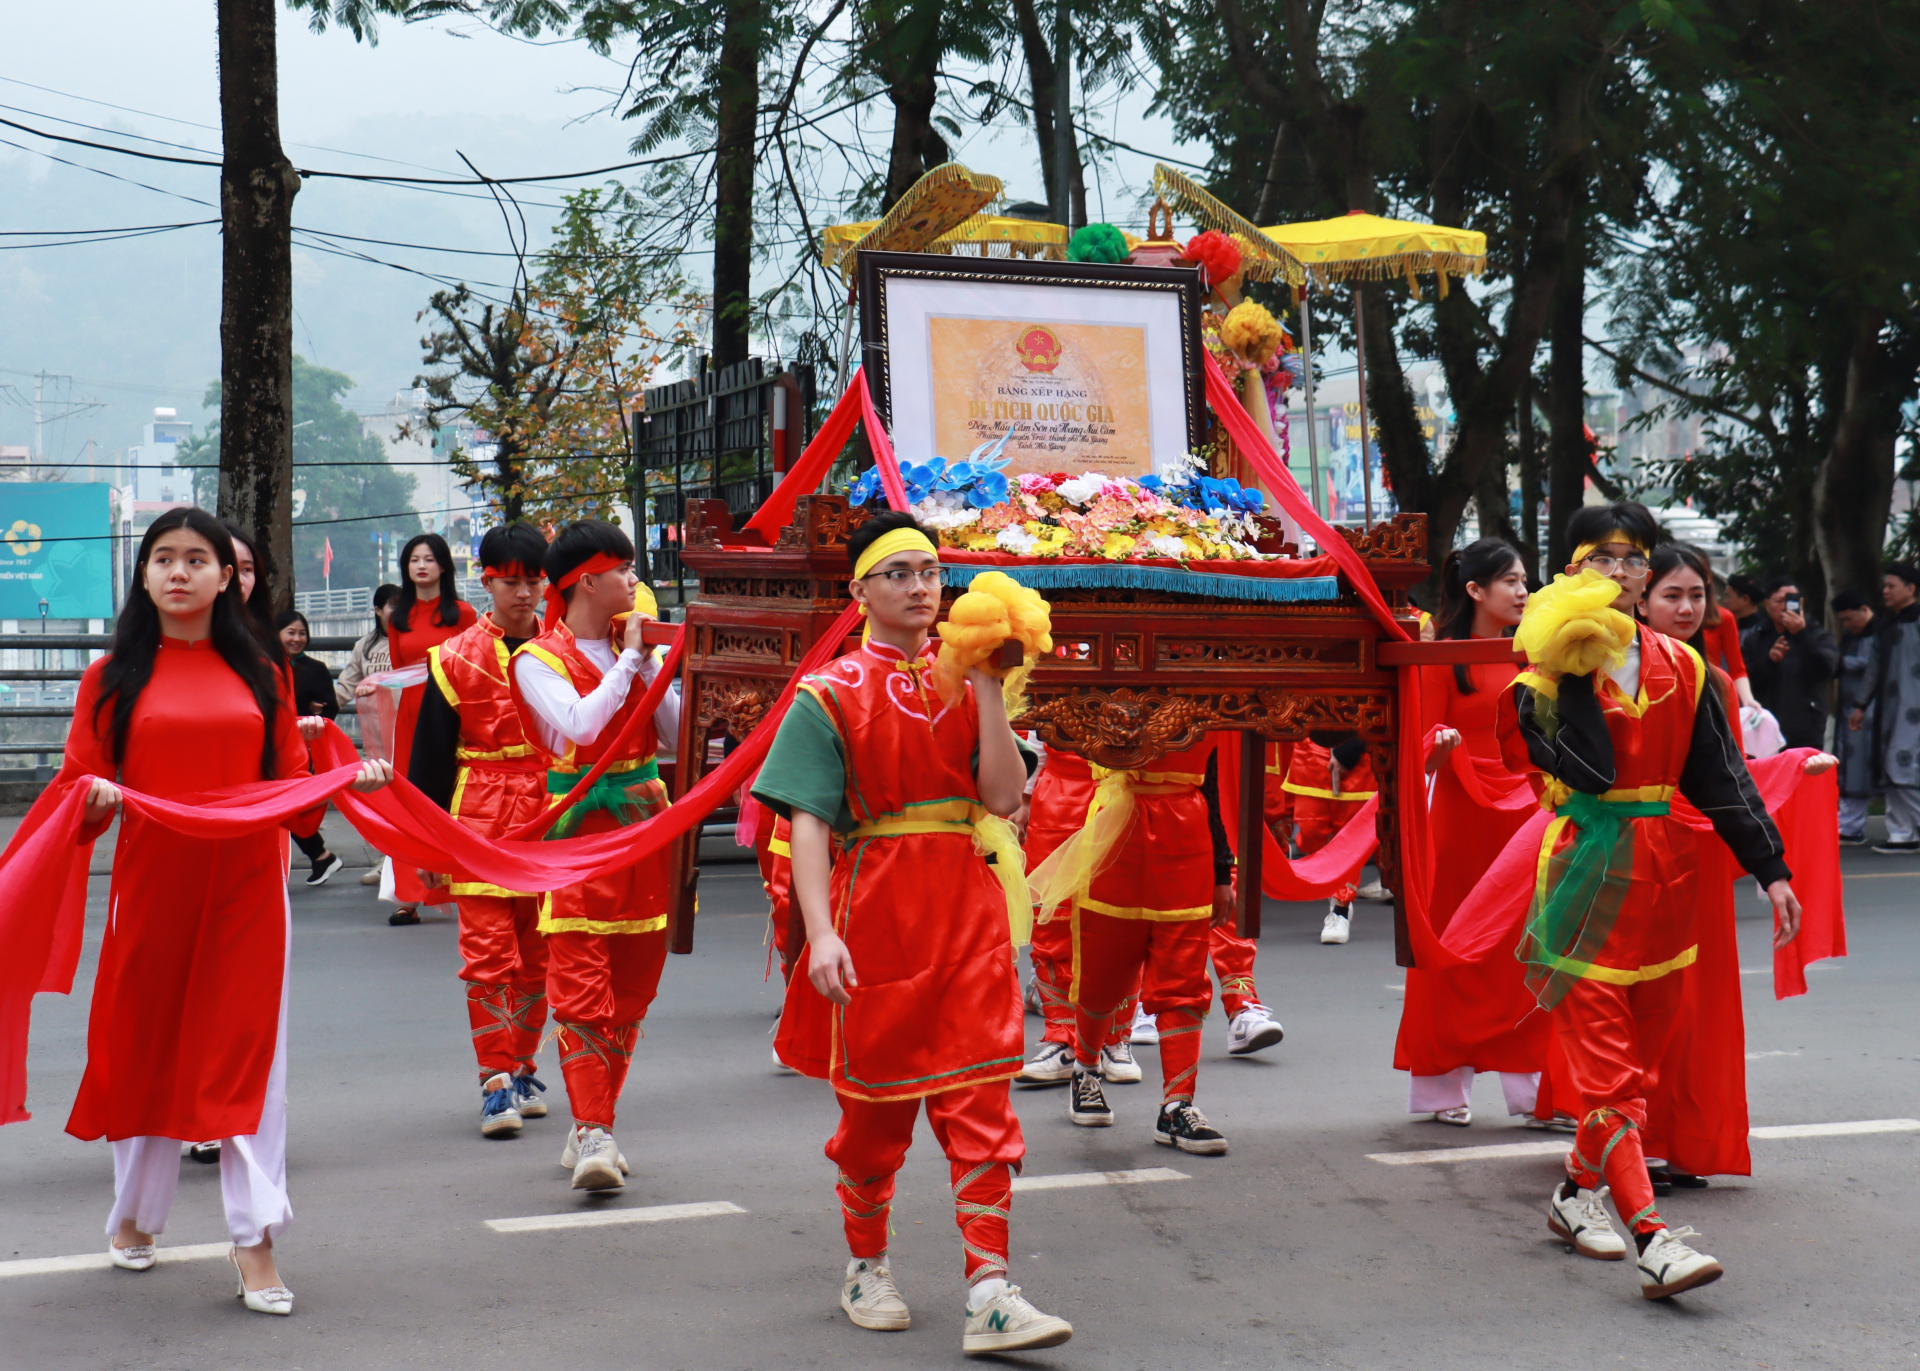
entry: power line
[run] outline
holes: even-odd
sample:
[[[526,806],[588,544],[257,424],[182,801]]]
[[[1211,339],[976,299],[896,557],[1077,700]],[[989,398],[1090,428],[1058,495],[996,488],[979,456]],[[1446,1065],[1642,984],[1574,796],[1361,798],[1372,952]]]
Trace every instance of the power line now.
[[[89,232],[89,236],[68,238],[61,241],[29,243],[0,243],[0,251],[15,251],[99,244],[153,236],[181,229],[217,224],[220,220],[208,220],[187,224],[166,225],[114,233]]]

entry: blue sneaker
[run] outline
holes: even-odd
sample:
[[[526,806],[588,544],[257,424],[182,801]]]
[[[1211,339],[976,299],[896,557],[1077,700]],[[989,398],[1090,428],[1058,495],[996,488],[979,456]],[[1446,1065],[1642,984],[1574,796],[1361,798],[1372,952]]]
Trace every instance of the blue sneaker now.
[[[501,1072],[483,1083],[483,1103],[480,1115],[480,1131],[485,1138],[508,1138],[517,1136],[522,1127],[522,1116],[514,1102],[515,1091],[511,1079]]]
[[[513,1076],[512,1081],[513,1099],[515,1108],[523,1119],[544,1118],[548,1113],[548,1108],[542,1096],[546,1085],[529,1073]]]

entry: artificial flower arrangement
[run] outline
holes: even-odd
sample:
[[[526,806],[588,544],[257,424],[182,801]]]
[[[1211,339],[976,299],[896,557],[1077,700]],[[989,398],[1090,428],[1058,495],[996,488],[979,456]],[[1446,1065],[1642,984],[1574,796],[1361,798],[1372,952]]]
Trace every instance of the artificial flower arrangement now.
[[[926,528],[937,532],[941,546],[1038,558],[1171,559],[1179,562],[1253,559],[1260,556],[1253,545],[1263,535],[1255,519],[1265,505],[1263,495],[1232,480],[1206,477],[1204,464],[1191,456],[1178,472],[1134,478],[1085,473],[1075,478],[1064,473],[1005,475],[999,454],[1011,433],[977,449],[965,461],[950,463],[941,458],[901,469],[912,514]],[[882,498],[878,469],[863,474],[848,490],[850,502],[861,506]]]

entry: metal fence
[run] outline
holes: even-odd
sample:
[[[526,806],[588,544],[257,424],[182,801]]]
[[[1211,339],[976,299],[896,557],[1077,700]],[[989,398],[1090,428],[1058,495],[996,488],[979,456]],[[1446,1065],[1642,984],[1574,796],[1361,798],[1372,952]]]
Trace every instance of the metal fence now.
[[[767,498],[786,463],[797,458],[810,436],[816,386],[812,367],[796,366],[785,372],[769,372],[759,358],[647,391],[637,436],[635,514],[643,526],[652,581],[662,604],[683,604],[695,587],[679,557],[688,500],[724,499],[739,522]]]

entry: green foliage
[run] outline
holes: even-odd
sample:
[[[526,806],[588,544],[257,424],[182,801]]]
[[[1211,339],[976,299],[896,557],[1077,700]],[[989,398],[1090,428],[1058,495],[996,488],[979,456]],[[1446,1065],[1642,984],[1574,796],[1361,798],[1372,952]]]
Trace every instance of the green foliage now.
[[[417,480],[412,473],[389,465],[382,442],[363,431],[361,417],[339,402],[356,384],[346,374],[309,363],[297,354],[293,357],[294,579],[301,591],[323,588],[323,551],[329,539],[333,548],[332,584],[343,588],[379,584],[378,542],[384,538],[391,546],[420,531],[420,519],[410,509]],[[203,434],[182,445],[180,464],[195,467],[195,503],[209,509],[217,508],[219,428],[217,420]],[[209,384],[203,404],[216,412],[222,396],[219,381]]]

